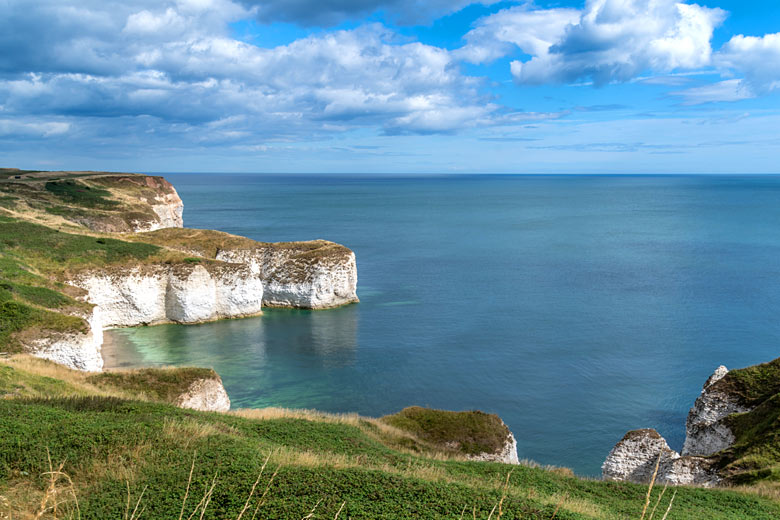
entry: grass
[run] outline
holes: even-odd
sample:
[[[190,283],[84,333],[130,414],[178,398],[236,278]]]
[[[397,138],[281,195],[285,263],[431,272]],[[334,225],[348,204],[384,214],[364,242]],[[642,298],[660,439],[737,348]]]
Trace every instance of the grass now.
[[[747,406],[754,406],[775,395],[780,393],[780,358],[770,362],[728,372],[724,378],[715,383],[717,387],[733,395],[738,395]]]
[[[333,518],[340,508],[344,518],[456,518],[464,508],[484,520],[502,499],[502,514],[507,518],[555,518],[568,519],[605,518],[639,518],[648,491],[645,486],[584,481],[532,468],[425,458],[389,449],[353,425],[298,419],[249,419],[237,416],[185,411],[161,404],[129,401],[106,397],[60,399],[17,399],[0,401],[0,494],[9,501],[8,509],[17,516],[30,503],[38,505],[48,486],[47,478],[39,476],[48,469],[47,447],[53,460],[66,462],[61,469],[72,478],[82,518],[118,518],[124,514],[128,485],[133,504],[143,491],[144,518],[178,518],[192,467],[191,492],[198,498],[217,478],[205,518],[235,518],[243,508],[265,460],[278,471],[259,512],[259,518],[304,518],[316,505],[318,518]],[[780,513],[780,507],[772,501],[739,493],[682,488],[679,492],[670,518],[771,518]],[[304,431],[307,444],[299,442]]]
[[[99,388],[108,388],[121,389],[132,392],[136,395],[146,395],[149,399],[167,402],[175,402],[176,398],[187,391],[192,382],[199,379],[219,379],[218,375],[212,369],[198,368],[185,368],[166,369],[154,368],[127,371],[104,372],[88,376],[86,381]]]
[[[469,455],[500,452],[504,445],[510,432],[497,415],[476,411],[455,412],[429,409],[416,406],[405,408],[396,414],[383,417],[382,421],[397,428],[408,431],[427,442],[452,450]]]
[[[211,369],[187,367],[154,368],[135,370],[122,370],[101,372],[96,374],[73,370],[53,362],[25,355],[16,355],[4,360],[0,360],[0,399],[14,397],[37,398],[98,396],[170,403],[176,403],[179,396],[186,391],[193,382],[200,379],[218,379],[218,375]]]
[[[71,224],[102,232],[126,232],[155,223],[159,219],[151,206],[157,203],[156,197],[175,193],[170,185],[159,177],[130,174],[113,174],[102,172],[21,172],[10,169],[0,170],[0,207],[7,209],[15,216],[34,222],[51,225]],[[17,175],[24,175],[20,181],[13,178]]]
[[[149,243],[189,252],[194,252],[204,257],[214,259],[220,250],[266,250],[283,251],[304,259],[315,259],[351,252],[346,247],[324,240],[319,240],[292,242],[278,242],[274,243],[260,242],[247,238],[219,231],[187,228],[165,228],[159,230],[129,235],[123,235],[125,239]]]
[[[0,253],[18,258],[37,270],[52,274],[69,269],[106,266],[115,264],[136,263],[149,260],[164,259],[165,251],[161,248],[152,244],[128,242],[106,237],[100,237],[62,232],[46,226],[9,218],[0,217]]]
[[[78,181],[70,179],[65,180],[46,182],[45,189],[56,197],[67,203],[76,205],[87,208],[111,209],[119,205],[119,201],[111,200],[111,193],[107,190],[93,187]]]
[[[12,393],[0,401],[0,512],[13,519],[33,518],[49,495],[61,497],[61,519],[78,507],[82,519],[124,518],[130,496],[128,519],[137,502],[141,518],[179,518],[184,500],[185,519],[205,495],[210,499],[202,518],[236,518],[245,510],[243,518],[251,518],[258,505],[257,518],[291,519],[320,518],[458,518],[465,509],[465,518],[560,519],[639,519],[647,503],[646,520],[657,503],[654,520],[660,520],[672,493],[659,500],[661,490],[638,485],[585,480],[533,467],[467,461],[385,421],[363,417],[277,409],[247,410],[224,414],[184,410],[152,400],[133,400],[126,397],[138,390],[124,378],[108,378],[96,385],[90,376],[22,355],[0,364],[0,390]],[[780,504],[770,499],[736,491],[679,488],[668,519],[768,519],[780,516]],[[51,510],[40,518],[54,518]],[[417,442],[416,449],[403,448]]]

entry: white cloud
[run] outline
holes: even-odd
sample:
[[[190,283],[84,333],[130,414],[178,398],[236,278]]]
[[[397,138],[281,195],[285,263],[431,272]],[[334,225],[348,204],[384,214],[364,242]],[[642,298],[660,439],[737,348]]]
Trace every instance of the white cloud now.
[[[756,95],[741,80],[736,79],[732,79],[690,88],[680,91],[669,93],[674,96],[680,96],[684,98],[684,104],[688,105],[692,105],[715,102],[730,102],[753,98]]]
[[[726,71],[736,71],[744,75],[745,87],[760,93],[765,93],[780,87],[780,32],[759,37],[739,35],[732,37],[715,56],[716,63]]]
[[[486,17],[466,36],[467,44],[459,51],[464,60],[480,62],[510,54],[513,46],[532,57],[527,60],[511,61],[511,70],[516,82],[523,84],[565,83],[589,79],[597,84],[630,80],[645,71],[668,72],[680,69],[694,69],[709,64],[711,57],[710,40],[714,29],[725,17],[725,11],[669,0],[589,0],[583,10],[561,9],[533,10],[525,6],[511,8]]]
[[[550,47],[563,38],[566,28],[579,20],[581,13],[575,9],[561,9],[531,10],[525,5],[506,9],[482,19],[475,28],[465,35],[466,45],[456,51],[456,55],[468,62],[475,63],[489,62],[513,52],[513,47],[517,47],[525,53],[531,55],[539,55],[547,53]]]
[[[465,127],[491,124],[499,107],[489,103],[479,92],[480,80],[463,75],[450,51],[416,42],[400,43],[396,34],[378,24],[310,36],[279,47],[263,48],[231,38],[226,31],[228,22],[249,14],[242,8],[225,0],[180,0],[155,6],[141,0],[132,6],[110,2],[71,9],[55,2],[42,4],[33,12],[37,25],[55,27],[56,38],[42,40],[27,49],[28,57],[5,65],[14,72],[0,80],[0,101],[6,113],[66,116],[75,118],[153,117],[163,125],[187,125],[194,127],[213,121],[230,121],[230,128],[199,136],[202,141],[225,139],[240,140],[248,136],[291,139],[359,128],[371,128],[387,134],[453,132]],[[26,20],[19,1],[12,1],[6,9],[0,3],[0,21],[6,13],[20,21]],[[85,8],[91,15],[80,16]]]
[[[308,26],[315,25],[325,26],[336,25],[347,20],[355,20],[380,10],[385,12],[402,24],[416,24],[427,23],[439,16],[458,11],[468,5],[478,3],[489,5],[499,0],[239,0],[242,4],[253,8],[258,18],[263,22],[284,21]]]
[[[65,134],[71,129],[70,123],[58,121],[22,121],[15,119],[0,119],[0,138],[7,137],[12,137],[16,138],[21,137],[41,137],[46,138]]]

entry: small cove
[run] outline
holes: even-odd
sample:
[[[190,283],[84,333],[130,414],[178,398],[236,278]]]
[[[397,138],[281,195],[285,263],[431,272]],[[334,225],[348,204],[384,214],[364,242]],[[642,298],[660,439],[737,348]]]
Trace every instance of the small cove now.
[[[500,414],[516,435],[520,457],[573,468],[578,474],[595,475],[610,448],[629,429],[654,426],[678,450],[683,440],[685,416],[706,378],[719,363],[735,368],[770,360],[780,355],[780,177],[666,176],[455,176],[400,177],[166,174],[185,202],[185,226],[217,229],[266,241],[329,239],[351,247],[357,254],[360,304],[327,311],[267,310],[262,317],[189,326],[168,325],[108,331],[104,354],[108,366],[188,365],[211,366],[220,373],[235,407],[283,406],[379,416],[414,404],[455,410],[479,409]]]

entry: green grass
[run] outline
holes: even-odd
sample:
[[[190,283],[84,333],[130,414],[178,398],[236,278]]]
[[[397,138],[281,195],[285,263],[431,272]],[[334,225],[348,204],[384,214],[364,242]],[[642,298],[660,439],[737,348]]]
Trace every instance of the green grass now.
[[[167,404],[114,397],[99,392],[137,392],[143,385],[184,387],[181,381],[214,373],[196,369],[137,372],[138,378],[112,374],[88,375],[27,357],[0,364],[0,498],[0,515],[23,519],[35,511],[47,488],[48,455],[72,479],[82,519],[124,518],[128,486],[132,497],[131,509],[143,490],[143,518],[178,518],[193,461],[193,475],[185,519],[216,474],[216,485],[204,519],[237,518],[267,457],[269,462],[259,481],[249,518],[259,495],[268,488],[257,518],[299,520],[317,505],[314,518],[331,519],[344,504],[339,518],[454,519],[466,508],[469,517],[486,519],[505,494],[501,507],[503,519],[550,519],[557,508],[556,519],[638,519],[644,503],[647,486],[580,479],[539,468],[449,459],[445,450],[424,452],[435,458],[398,448],[404,433],[380,421],[350,416],[333,416],[301,411],[249,411],[237,414],[206,413],[179,409]],[[768,519],[780,516],[780,503],[734,491],[679,488],[669,519]],[[63,488],[62,518],[73,506],[71,495]],[[167,391],[159,391],[159,397],[170,398]],[[661,489],[654,488],[653,502]]]
[[[299,419],[255,420],[229,415],[180,410],[167,405],[102,397],[0,400],[0,493],[17,509],[25,507],[19,500],[41,497],[46,479],[40,475],[48,469],[47,448],[55,464],[65,460],[63,470],[75,481],[82,519],[123,518],[128,483],[134,502],[144,488],[144,518],[178,518],[191,465],[195,459],[189,508],[193,507],[215,474],[218,483],[204,518],[236,518],[268,454],[272,455],[259,487],[265,489],[274,470],[279,468],[257,517],[300,520],[319,502],[316,518],[333,518],[343,502],[342,518],[457,518],[464,508],[485,520],[501,498],[504,478],[512,470],[502,508],[504,518],[549,519],[560,502],[559,519],[614,518],[639,518],[647,488],[638,485],[580,480],[539,469],[496,464],[428,459],[390,449],[355,425]],[[770,519],[780,515],[780,506],[768,500],[735,492],[680,488],[670,519]]]
[[[89,208],[110,209],[117,206],[119,202],[110,199],[111,193],[107,190],[89,186],[81,182],[70,179],[46,182],[45,189],[56,197],[67,203]]]
[[[89,305],[75,300],[62,292],[55,289],[56,284],[30,271],[28,266],[0,251],[0,353],[15,353],[23,351],[23,343],[19,337],[20,333],[32,337],[49,334],[45,331],[65,332],[86,330],[86,324],[82,318],[66,313],[52,312],[58,310],[83,311],[89,309]]]
[[[86,332],[87,326],[83,319],[76,317],[36,308],[17,301],[5,301],[0,304],[0,352],[13,353],[22,352],[22,345],[14,335],[32,329],[44,331],[65,332],[77,331]]]
[[[383,417],[383,421],[393,426],[412,433],[426,441],[443,447],[445,446],[468,455],[476,455],[482,453],[494,453],[501,450],[505,443],[510,432],[497,415],[476,411],[455,412],[431,409],[414,406],[406,408],[396,414]]]
[[[0,252],[15,256],[36,268],[53,273],[69,268],[101,266],[146,260],[162,251],[160,247],[144,243],[135,243],[109,238],[98,238],[86,235],[66,233],[42,225],[0,217]]]
[[[739,396],[747,406],[754,406],[775,395],[780,393],[780,358],[770,362],[741,369],[732,370],[722,379],[715,384],[730,394]]]

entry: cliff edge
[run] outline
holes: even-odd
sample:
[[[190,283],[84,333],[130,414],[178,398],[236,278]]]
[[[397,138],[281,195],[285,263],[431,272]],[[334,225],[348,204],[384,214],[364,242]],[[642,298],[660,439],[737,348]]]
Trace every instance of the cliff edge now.
[[[705,383],[700,394],[689,412],[686,423],[686,436],[681,454],[671,450],[663,437],[652,429],[630,431],[615,445],[602,466],[603,479],[647,483],[658,465],[657,481],[673,484],[691,484],[709,487],[720,485],[748,484],[763,480],[773,480],[780,472],[780,457],[777,453],[777,441],[780,429],[780,358],[768,363],[731,371],[724,366],[718,367]]]
[[[183,204],[175,189],[163,177],[97,172],[42,172],[0,168],[0,353],[27,352],[80,370],[99,371],[103,365],[101,350],[104,328],[173,323],[185,324],[260,315],[263,307],[329,308],[359,301],[356,294],[357,272],[354,253],[344,246],[323,240],[302,242],[266,243],[215,231],[182,229]]]

